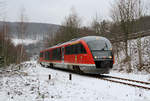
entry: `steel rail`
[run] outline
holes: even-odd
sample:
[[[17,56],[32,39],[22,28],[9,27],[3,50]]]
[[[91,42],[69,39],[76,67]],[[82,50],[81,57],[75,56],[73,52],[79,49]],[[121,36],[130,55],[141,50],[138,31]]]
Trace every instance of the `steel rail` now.
[[[129,83],[119,81],[111,80],[106,78],[102,78],[100,79],[104,80],[117,83],[127,85],[134,87],[142,88],[143,89],[150,90],[150,87],[140,86],[142,85],[137,85]]]
[[[141,83],[141,84],[150,85],[150,82],[139,81],[137,80],[130,79],[119,77],[113,76],[101,75],[104,77],[116,79],[124,80],[132,82]]]
[[[144,84],[149,85],[150,83],[148,82],[139,81],[130,79],[123,78],[110,76],[102,75],[98,76],[95,77],[102,80],[103,80],[117,83],[127,85],[134,87],[142,88],[143,89],[150,90],[150,87],[143,86],[135,84],[124,82],[125,81],[135,82],[140,84]],[[125,80],[123,81],[112,80],[108,78],[118,79],[119,80]]]

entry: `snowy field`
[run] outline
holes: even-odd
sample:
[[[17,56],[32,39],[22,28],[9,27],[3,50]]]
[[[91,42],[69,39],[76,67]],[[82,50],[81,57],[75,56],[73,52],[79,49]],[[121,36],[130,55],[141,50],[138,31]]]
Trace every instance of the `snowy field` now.
[[[0,101],[150,101],[150,92],[149,90],[145,90],[138,88],[132,87],[125,85],[114,83],[97,79],[79,75],[77,74],[72,74],[72,80],[69,80],[69,73],[68,73],[61,71],[45,68],[42,67],[34,61],[24,62],[23,64],[20,71],[12,72],[10,71],[6,73],[2,74],[0,74]],[[139,80],[148,81],[150,80],[150,75],[140,75],[121,73],[113,72],[113,71],[109,74],[112,75],[130,78]],[[51,74],[51,80],[47,79],[49,74]]]

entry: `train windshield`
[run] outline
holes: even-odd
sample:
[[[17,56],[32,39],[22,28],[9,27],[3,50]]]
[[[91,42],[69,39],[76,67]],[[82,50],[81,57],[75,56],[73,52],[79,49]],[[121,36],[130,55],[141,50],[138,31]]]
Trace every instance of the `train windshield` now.
[[[94,40],[90,41],[87,43],[91,51],[93,51],[96,50],[94,51],[101,50],[111,50],[112,48],[111,43],[107,40]]]

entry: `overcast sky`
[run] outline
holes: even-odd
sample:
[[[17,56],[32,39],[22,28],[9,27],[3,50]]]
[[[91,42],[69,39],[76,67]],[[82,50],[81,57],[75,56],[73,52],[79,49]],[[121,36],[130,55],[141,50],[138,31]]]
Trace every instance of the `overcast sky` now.
[[[25,8],[25,13],[28,18],[28,21],[31,22],[39,22],[46,23],[61,24],[61,23],[67,15],[71,12],[71,8],[74,8],[78,14],[82,19],[83,24],[87,24],[92,21],[91,20],[96,14],[97,12],[97,15],[102,17],[103,18],[108,18],[110,13],[109,10],[111,6],[110,6],[113,1],[114,0],[2,0],[0,1],[5,1],[5,14],[3,14],[8,21],[16,21],[19,19],[19,15],[21,11],[21,9]]]

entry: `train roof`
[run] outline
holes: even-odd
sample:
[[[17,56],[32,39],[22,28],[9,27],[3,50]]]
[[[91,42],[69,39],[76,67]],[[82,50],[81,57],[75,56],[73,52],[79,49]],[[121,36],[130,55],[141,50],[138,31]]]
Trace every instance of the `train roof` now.
[[[77,41],[84,40],[86,43],[90,41],[98,39],[98,40],[109,41],[107,38],[99,36],[85,36],[87,37],[77,38],[76,38],[66,42],[57,44],[57,45],[50,47],[49,47],[46,49],[45,50],[49,49],[50,48],[54,48],[65,45],[66,44],[68,44],[72,42]],[[42,49],[42,51],[43,51],[43,50]]]
[[[107,41],[109,40],[104,37],[98,36],[88,36],[84,37],[80,38],[80,39],[85,41],[86,42],[87,42],[94,40],[98,40],[96,39],[101,40]]]

